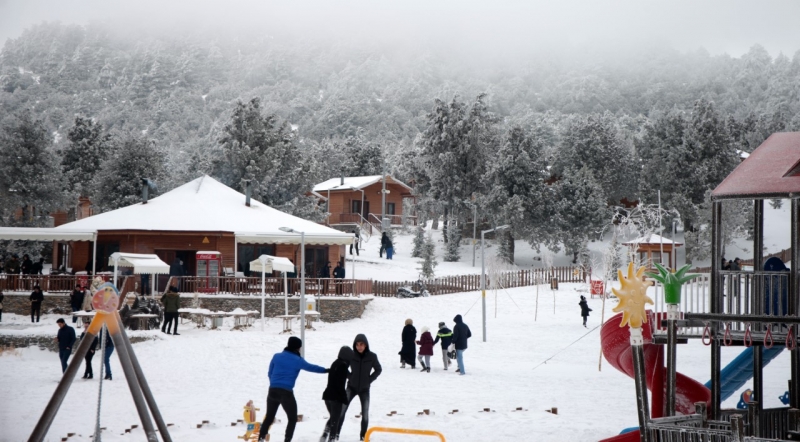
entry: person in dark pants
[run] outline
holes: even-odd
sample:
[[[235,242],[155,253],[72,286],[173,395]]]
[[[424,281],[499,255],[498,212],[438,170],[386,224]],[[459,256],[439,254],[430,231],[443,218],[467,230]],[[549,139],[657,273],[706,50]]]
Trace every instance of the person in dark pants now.
[[[161,297],[161,301],[164,306],[164,322],[162,325],[161,331],[170,335],[170,327],[174,320],[174,326],[173,335],[179,335],[177,332],[180,303],[180,296],[177,287],[173,286],[170,286],[168,292]]]
[[[71,307],[73,312],[81,311],[84,302],[85,292],[81,286],[82,285],[77,285],[73,291],[70,295],[70,299]],[[77,316],[73,316],[72,320],[73,324],[77,322]]]
[[[99,341],[96,335],[93,340],[89,350],[85,356],[85,371],[82,379],[93,379],[92,359],[96,351],[97,346]],[[81,341],[86,336],[86,332],[85,329],[80,336]]]
[[[32,274],[33,264],[34,263],[30,260],[29,255],[25,254],[23,258],[22,262],[20,266],[21,273],[25,275]]]
[[[340,280],[344,280],[346,272],[340,260],[334,269],[333,274],[334,278]],[[336,294],[341,295],[342,293],[342,281],[335,281],[336,287]]]
[[[583,318],[583,326],[586,327],[587,319],[589,315],[589,314],[592,310],[593,309],[589,308],[585,297],[582,294],[580,297],[579,305],[581,309],[581,315]]]
[[[141,285],[141,292],[143,295],[147,295],[150,291],[150,275],[148,274],[142,274],[140,275]]]
[[[359,228],[354,228],[353,231],[354,237],[355,235],[354,241],[350,246],[350,255],[354,254],[353,253],[354,247],[355,249],[356,255],[359,256],[360,238]]]
[[[468,326],[464,323],[461,315],[456,315],[454,319],[455,324],[453,331],[453,341],[455,345],[458,367],[457,372],[461,375],[466,375],[463,360],[463,353],[467,348],[467,341],[471,336],[471,332]]]
[[[358,334],[355,339],[353,347],[355,352],[350,364],[351,369],[351,373],[348,380],[347,393],[347,401],[343,406],[339,421],[339,428],[336,434],[340,434],[347,410],[353,398],[358,397],[361,404],[361,418],[360,440],[364,440],[369,422],[370,385],[376,380],[382,371],[377,355],[369,350],[369,345],[365,334]]]
[[[326,423],[323,434],[320,438],[320,442],[338,442],[339,438],[338,431],[340,427],[339,422],[342,408],[347,402],[346,382],[350,373],[349,370],[350,363],[353,359],[354,355],[353,349],[347,346],[343,346],[340,350],[337,358],[331,365],[329,369],[328,380],[327,386],[323,394],[322,398],[330,415],[330,417]]]
[[[41,307],[44,297],[43,293],[39,285],[35,285],[33,291],[30,296],[31,306],[31,322],[34,322],[34,315],[36,319],[35,322],[39,322],[41,311]]]
[[[383,231],[381,239],[381,246],[380,257],[382,257],[384,251],[386,251],[387,259],[391,260],[393,253],[393,244],[387,233]]]
[[[293,389],[300,370],[304,370],[316,373],[327,373],[329,369],[309,363],[302,358],[300,354],[302,342],[299,338],[293,336],[288,339],[287,347],[280,353],[276,353],[271,360],[268,372],[270,383],[267,399],[267,411],[259,433],[259,442],[263,442],[276,415],[280,405],[287,415],[287,424],[284,441],[288,442],[292,440],[294,431],[297,421],[297,404],[294,396]]]
[[[59,329],[56,339],[58,343],[59,349],[59,357],[61,361],[62,373],[66,372],[68,359],[71,354],[73,346],[76,340],[76,336],[74,328],[68,326],[63,318],[60,318],[56,321]]]
[[[436,337],[434,341],[434,345],[441,340],[442,355],[443,357],[444,370],[448,369],[451,362],[447,355],[448,349],[452,342],[452,331],[446,327],[446,322],[438,322],[439,329],[437,333]]]
[[[112,380],[112,375],[110,367],[110,358],[114,350],[114,346],[107,329],[105,339],[106,339],[105,344],[104,362],[105,368],[105,373],[104,380]]]
[[[406,319],[404,327],[401,334],[401,340],[402,344],[401,349],[398,353],[400,356],[401,368],[405,368],[408,363],[413,370],[415,368],[416,354],[416,341],[417,331],[413,324],[413,320],[409,318],[410,319]]]
[[[32,264],[31,274],[37,275],[41,275],[42,273],[44,262],[44,258],[40,258],[37,262]]]

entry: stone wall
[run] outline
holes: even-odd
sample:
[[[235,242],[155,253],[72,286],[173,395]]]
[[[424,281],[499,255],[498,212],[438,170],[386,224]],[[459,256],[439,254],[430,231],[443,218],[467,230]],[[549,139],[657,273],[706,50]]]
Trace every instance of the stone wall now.
[[[54,352],[58,352],[58,343],[54,340],[58,330],[55,325],[51,336],[47,335],[14,335],[0,334],[0,348],[9,347],[15,348],[32,347],[38,347],[43,350],[48,350]],[[132,345],[144,341],[154,339],[148,336],[129,336]],[[76,335],[79,336],[83,329],[76,329]],[[73,348],[77,348],[79,340]],[[70,323],[70,326],[75,325]]]
[[[320,320],[326,322],[339,322],[361,317],[367,305],[373,299],[372,295],[362,297],[316,297],[316,311],[320,312]],[[261,311],[261,298],[254,296],[238,296],[181,294],[181,306],[185,308],[193,307],[204,308],[213,311],[220,311],[229,312],[239,308],[246,311]],[[42,314],[48,313],[68,315],[72,312],[68,294],[51,294],[45,293],[42,309]],[[30,305],[29,294],[10,294],[6,293],[3,302],[4,307],[3,312],[24,315],[30,315]],[[284,301],[283,297],[265,297],[265,317],[276,317],[285,313]],[[289,314],[296,314],[299,310],[299,297],[290,297],[289,302]]]

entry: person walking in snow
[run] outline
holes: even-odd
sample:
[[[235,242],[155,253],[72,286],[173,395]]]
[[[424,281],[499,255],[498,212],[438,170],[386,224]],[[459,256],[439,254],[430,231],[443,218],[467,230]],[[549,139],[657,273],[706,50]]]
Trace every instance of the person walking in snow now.
[[[355,338],[353,346],[355,352],[350,364],[351,373],[348,379],[347,392],[347,400],[342,409],[339,422],[339,430],[336,434],[340,434],[341,430],[349,405],[356,396],[359,398],[361,405],[361,419],[360,440],[364,441],[369,422],[370,385],[378,378],[382,371],[381,365],[376,354],[370,351],[368,341],[364,334],[358,334]]]
[[[420,346],[418,358],[419,361],[422,366],[422,372],[426,372],[430,373],[430,359],[433,354],[434,342],[428,327],[423,325],[420,340],[416,342]]]
[[[177,332],[180,304],[180,295],[176,286],[170,286],[168,292],[161,297],[161,301],[164,307],[164,322],[161,329],[162,333],[170,334],[170,328],[174,320],[174,329],[172,334],[176,336],[179,335]]]
[[[587,319],[592,309],[588,307],[587,301],[585,297],[582,294],[580,297],[579,305],[581,309],[581,315],[583,318],[583,326],[586,327]]]
[[[85,362],[85,371],[82,379],[93,379],[92,360],[95,354],[99,340],[97,336],[95,336],[90,346],[89,350],[86,354],[84,358]],[[86,333],[85,328],[80,337],[81,341],[85,337]]]
[[[68,326],[63,318],[60,318],[56,321],[59,328],[59,330],[55,339],[58,343],[59,349],[59,356],[62,368],[62,373],[66,372],[68,359],[72,352],[72,348],[76,340],[76,336],[74,328]]]
[[[452,331],[446,327],[446,322],[438,322],[439,329],[436,337],[434,341],[434,345],[440,341],[441,341],[441,345],[444,368],[444,370],[448,370],[449,366],[451,363],[450,359],[447,354],[448,350],[452,343]]]
[[[339,438],[338,431],[340,427],[339,422],[341,415],[342,407],[348,402],[346,387],[347,380],[350,373],[349,368],[354,356],[354,350],[347,346],[342,346],[335,361],[331,365],[328,372],[328,379],[327,386],[322,396],[330,416],[325,426],[323,434],[320,438],[319,442],[338,442]]]
[[[405,321],[405,325],[402,331],[401,337],[402,345],[400,352],[399,352],[401,364],[401,368],[405,368],[406,364],[410,365],[413,370],[415,368],[416,346],[416,339],[417,333],[416,329],[413,325],[413,321],[410,318]]]
[[[267,398],[267,412],[260,429],[258,441],[263,442],[276,416],[279,406],[283,408],[287,416],[287,424],[285,432],[285,442],[291,442],[297,421],[297,403],[293,391],[296,380],[301,370],[317,373],[327,373],[329,369],[307,362],[301,355],[302,340],[293,336],[288,339],[287,345],[281,353],[276,353],[269,364],[268,375],[270,383]]]
[[[350,246],[350,255],[353,255],[353,251],[355,247],[355,249],[356,255],[359,256],[360,238],[359,228],[354,228],[353,231],[354,237],[355,235],[354,241]]]
[[[453,334],[452,338],[455,345],[458,368],[457,372],[461,375],[466,375],[463,360],[463,352],[468,348],[467,341],[471,336],[471,332],[468,326],[464,323],[461,315],[456,315],[454,318],[455,325],[453,330]]]
[[[31,308],[31,322],[34,323],[34,315],[35,317],[35,322],[39,322],[41,311],[41,306],[44,299],[43,293],[39,285],[35,285],[33,291],[30,296]]]
[[[388,259],[391,260],[393,253],[393,244],[386,232],[383,232],[381,239],[381,247],[379,255],[382,257],[385,250]]]
[[[112,380],[112,375],[110,367],[110,358],[113,353],[115,348],[113,342],[107,329],[106,328],[105,339],[105,351],[103,357],[103,361],[105,368],[105,373],[104,380]]]

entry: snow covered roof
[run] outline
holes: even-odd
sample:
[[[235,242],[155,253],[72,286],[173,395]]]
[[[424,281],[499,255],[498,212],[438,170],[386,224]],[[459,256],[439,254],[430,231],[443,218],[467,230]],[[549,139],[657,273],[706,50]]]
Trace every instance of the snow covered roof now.
[[[649,244],[673,244],[677,247],[683,245],[683,243],[678,241],[672,242],[674,241],[670,239],[656,234],[650,234],[650,235],[642,237],[637,238],[633,240],[625,242],[624,245],[631,245],[638,244],[636,245]]]
[[[139,203],[65,224],[54,229],[58,231],[177,231],[234,232],[238,242],[274,244],[300,244],[300,234],[281,232],[279,227],[286,227],[305,232],[305,243],[310,244],[351,244],[353,239],[352,233],[344,233],[319,224],[290,215],[252,199],[249,207],[245,205],[246,196],[206,175],[149,200],[146,204]]]
[[[800,193],[800,132],[785,132],[773,134],[766,140],[735,168],[712,192],[712,197],[716,199],[751,198],[790,198]]]
[[[56,228],[9,227],[0,227],[0,240],[20,240],[43,241],[94,241],[95,230],[66,228],[62,229]]]
[[[374,176],[351,177],[344,177],[344,184],[342,184],[342,178],[340,177],[331,179],[315,185],[313,189],[314,192],[322,192],[342,190],[362,189],[373,184],[380,182],[382,178],[382,175],[372,175]],[[396,184],[401,186],[408,190],[409,192],[412,191],[411,187],[387,174],[387,184]]]
[[[109,256],[108,265],[112,266],[116,265],[120,267],[133,267],[133,274],[169,274],[170,266],[164,262],[156,254],[141,254],[116,252]]]

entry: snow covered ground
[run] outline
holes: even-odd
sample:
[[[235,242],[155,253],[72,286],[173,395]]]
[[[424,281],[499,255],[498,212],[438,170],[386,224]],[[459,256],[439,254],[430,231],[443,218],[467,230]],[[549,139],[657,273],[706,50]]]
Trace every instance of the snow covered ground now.
[[[590,298],[589,328],[582,328],[577,301],[587,288],[581,284],[564,284],[554,293],[540,286],[536,321],[536,286],[487,294],[487,342],[481,342],[481,294],[472,292],[416,299],[380,298],[370,303],[361,319],[340,323],[321,323],[306,334],[306,358],[313,363],[329,366],[341,345],[351,345],[356,333],[366,333],[385,370],[372,387],[371,425],[437,430],[450,441],[534,440],[539,441],[588,441],[610,436],[637,422],[633,381],[603,362],[602,371],[598,371],[601,300]],[[149,335],[153,340],[133,345],[157,400],[175,441],[213,441],[234,440],[245,431],[243,426],[229,426],[242,416],[242,407],[250,398],[262,408],[258,418],[263,418],[269,359],[286,345],[287,335],[280,334],[281,324],[273,318],[262,333],[258,325],[244,331],[232,331],[228,322],[221,330],[195,329],[188,323],[181,325],[181,336],[162,335],[159,331],[136,331],[132,335]],[[27,438],[61,377],[57,353],[27,347],[1,354],[0,363],[0,441],[16,442]],[[400,334],[405,318],[412,318],[418,331],[425,325],[435,329],[440,320],[451,326],[454,315],[461,314],[474,333],[465,356],[467,376],[444,370],[436,347],[431,374],[399,367]],[[47,436],[49,441],[57,441],[71,432],[78,433],[68,441],[88,441],[94,425],[99,381],[77,378]],[[144,438],[140,428],[127,435],[123,431],[139,421],[116,356],[112,360],[113,381],[104,383],[101,415],[104,441],[138,441]],[[295,391],[303,421],[298,424],[294,441],[317,441],[327,416],[321,397],[327,376],[301,372]],[[679,347],[678,370],[704,383],[709,377],[709,353],[700,342]],[[46,315],[39,324],[31,325],[25,317],[5,314],[0,329],[3,334],[56,335],[56,316]],[[779,406],[777,397],[785,391],[789,360],[784,354],[766,368],[765,407]],[[343,428],[342,441],[358,441],[358,404],[350,411]],[[285,416],[282,411],[272,432],[279,441],[285,428]],[[411,436],[376,434],[374,441],[412,440]],[[734,358],[740,350],[723,350],[724,363]],[[614,300],[606,302],[606,318],[614,304]],[[203,420],[210,420],[208,427],[196,428]],[[418,416],[423,409],[431,409],[431,415]],[[557,416],[544,411],[557,406]],[[726,403],[733,407],[738,395]],[[95,374],[99,364],[95,357]]]

